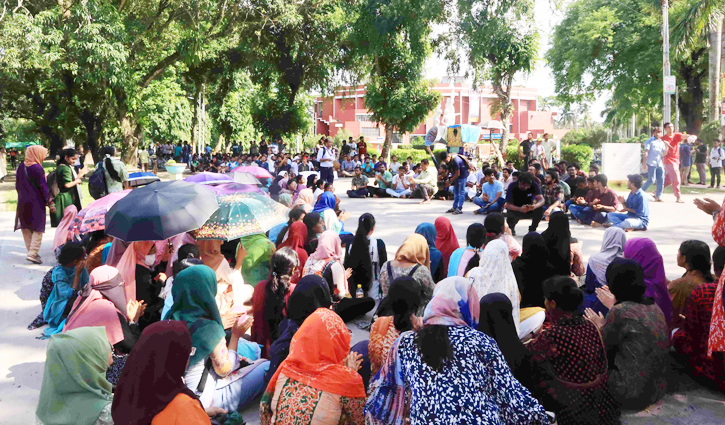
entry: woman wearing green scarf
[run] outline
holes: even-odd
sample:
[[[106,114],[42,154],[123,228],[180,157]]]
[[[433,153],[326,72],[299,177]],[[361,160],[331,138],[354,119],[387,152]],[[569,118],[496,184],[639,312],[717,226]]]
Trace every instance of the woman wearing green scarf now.
[[[163,320],[178,320],[186,322],[191,334],[194,349],[185,373],[186,386],[197,395],[206,411],[214,416],[220,409],[231,411],[241,408],[264,390],[264,374],[270,365],[267,360],[252,362],[239,356],[236,352],[239,339],[251,326],[252,316],[243,316],[233,324],[230,343],[225,345],[225,334],[220,313],[215,300],[217,288],[217,277],[212,269],[204,265],[196,265],[182,271],[176,275],[172,289],[174,303]],[[201,383],[207,359],[211,359],[211,369],[206,378],[206,382]],[[250,365],[242,367],[246,363]]]
[[[112,386],[106,379],[106,371],[112,361],[111,350],[104,327],[85,327],[54,335],[49,340],[43,378],[36,415],[42,425],[111,425]]]
[[[256,234],[241,238],[240,242],[236,250],[242,248],[247,251],[242,262],[241,272],[245,283],[250,285],[255,286],[261,281],[265,280],[269,277],[270,269],[270,260],[275,251],[275,245],[263,234]]]

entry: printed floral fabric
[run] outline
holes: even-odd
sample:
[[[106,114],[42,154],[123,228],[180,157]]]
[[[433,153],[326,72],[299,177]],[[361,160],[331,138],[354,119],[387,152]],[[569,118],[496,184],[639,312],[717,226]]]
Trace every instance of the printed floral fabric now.
[[[708,357],[712,357],[713,352],[725,352],[725,311],[723,303],[723,291],[725,288],[725,272],[720,277],[713,304],[712,316],[710,328],[708,347]],[[724,200],[720,210],[713,224],[712,233],[714,241],[720,246],[725,246],[725,202]]]
[[[574,315],[566,315],[547,326],[540,336],[528,346],[534,362],[538,363],[543,374],[539,379],[541,383],[535,395],[547,409],[556,412],[558,423],[563,425],[586,424],[619,424],[619,413],[614,400],[608,389],[607,376],[607,358],[604,345],[598,329],[594,324],[575,313]]]
[[[382,366],[387,358],[391,348],[401,333],[395,328],[392,316],[385,316],[377,319],[371,328],[368,349],[371,366],[371,376],[375,376]]]
[[[417,346],[414,332],[404,332],[393,347],[385,364],[370,385],[371,394],[365,407],[366,424],[406,424],[408,417],[411,425],[446,424],[547,424],[548,420],[543,408],[513,376],[495,341],[483,333],[466,326],[450,326],[448,330],[449,339],[453,349],[453,359],[445,365],[443,373],[436,372],[425,363]]]
[[[312,424],[319,425],[350,424],[364,424],[363,411],[366,399],[340,396],[316,389],[289,378],[281,373],[278,378],[274,392],[265,394],[260,404],[261,424],[266,425],[270,424],[281,425],[291,424],[300,425]]]

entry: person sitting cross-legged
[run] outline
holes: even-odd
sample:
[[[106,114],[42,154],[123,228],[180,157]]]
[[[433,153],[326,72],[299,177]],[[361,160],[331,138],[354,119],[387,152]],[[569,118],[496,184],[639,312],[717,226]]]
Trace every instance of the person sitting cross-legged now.
[[[392,184],[392,188],[388,188],[386,191],[388,195],[398,198],[402,198],[405,199],[411,193],[410,184],[406,176],[404,167],[399,167],[397,175],[393,177]]]
[[[356,166],[354,170],[354,175],[351,182],[351,190],[347,191],[348,197],[353,198],[363,198],[367,197],[369,193],[369,189],[367,188],[368,182],[368,178],[366,175],[362,174],[362,170],[360,166]]]
[[[628,176],[628,186],[630,193],[625,201],[623,197],[618,197],[621,204],[626,205],[620,212],[614,212],[607,214],[608,222],[604,225],[608,227],[613,226],[622,228],[628,231],[635,230],[646,230],[648,225],[649,217],[648,197],[641,188],[643,181],[642,176],[638,174],[633,174]]]
[[[473,213],[475,214],[484,214],[492,212],[501,212],[505,203],[503,183],[497,180],[493,168],[486,168],[484,171],[484,183],[481,184],[482,193],[480,197],[477,197],[472,201],[481,208]]]

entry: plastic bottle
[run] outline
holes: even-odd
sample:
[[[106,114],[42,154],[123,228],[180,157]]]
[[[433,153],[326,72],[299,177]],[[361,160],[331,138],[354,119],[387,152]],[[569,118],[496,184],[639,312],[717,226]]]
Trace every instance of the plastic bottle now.
[[[356,298],[363,298],[364,296],[364,292],[360,283],[359,285],[358,283],[356,293]]]

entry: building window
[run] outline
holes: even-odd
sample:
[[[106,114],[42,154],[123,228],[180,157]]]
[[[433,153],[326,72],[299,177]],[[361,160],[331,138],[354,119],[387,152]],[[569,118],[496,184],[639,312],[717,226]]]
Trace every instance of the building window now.
[[[399,132],[393,132],[392,144],[393,143],[402,143],[402,134]]]
[[[355,116],[355,120],[359,122],[363,121],[366,122],[373,122],[373,115],[371,114],[356,114]]]
[[[323,113],[323,102],[318,102],[317,105],[318,112],[317,113],[319,117],[322,117]]]
[[[379,136],[379,129],[376,127],[362,127],[361,130],[361,135],[365,137],[366,138],[370,138],[377,139]]]

